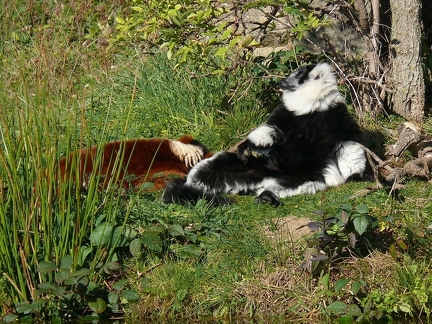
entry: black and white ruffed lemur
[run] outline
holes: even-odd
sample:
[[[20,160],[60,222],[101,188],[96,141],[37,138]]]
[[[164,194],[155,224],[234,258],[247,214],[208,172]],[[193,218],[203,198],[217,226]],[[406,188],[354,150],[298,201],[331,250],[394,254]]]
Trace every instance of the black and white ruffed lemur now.
[[[257,201],[267,202],[274,206],[279,206],[281,198],[301,194],[313,194],[332,186],[337,186],[356,176],[362,176],[366,166],[365,152],[361,145],[362,137],[360,127],[348,111],[344,98],[338,90],[336,78],[328,62],[300,67],[279,83],[283,99],[270,115],[266,122],[249,133],[246,140],[239,145],[236,153],[220,152],[207,159],[202,160],[191,169],[186,178],[169,180],[163,198],[164,203],[174,203],[195,202],[202,197],[220,204],[227,201],[221,194],[251,194],[257,196]]]

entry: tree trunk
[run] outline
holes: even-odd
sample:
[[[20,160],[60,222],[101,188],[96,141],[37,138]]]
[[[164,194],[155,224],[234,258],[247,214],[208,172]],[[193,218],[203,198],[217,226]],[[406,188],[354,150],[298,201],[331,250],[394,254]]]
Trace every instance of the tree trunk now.
[[[421,0],[390,0],[391,12],[392,14],[390,52],[392,64],[391,75],[391,87],[393,91],[392,98],[392,107],[394,112],[411,121],[421,121],[424,115],[425,89],[421,59]]]

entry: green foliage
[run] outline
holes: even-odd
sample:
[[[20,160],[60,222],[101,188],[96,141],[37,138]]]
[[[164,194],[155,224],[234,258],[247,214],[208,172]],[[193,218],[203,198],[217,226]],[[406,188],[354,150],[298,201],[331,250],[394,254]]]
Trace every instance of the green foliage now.
[[[131,214],[131,221],[141,224],[138,237],[131,242],[130,249],[132,256],[137,257],[152,257],[156,256],[159,258],[169,257],[175,259],[198,260],[204,255],[205,249],[205,244],[210,236],[219,236],[221,229],[221,224],[216,225],[216,223],[222,221],[220,215],[220,211],[216,209],[209,209],[205,201],[200,201],[193,209],[193,214],[185,213],[184,208],[180,206],[171,205],[162,207],[155,204],[152,208],[149,208],[148,203],[144,201],[138,200],[137,205],[139,216],[135,214]]]
[[[243,5],[233,1],[221,3],[217,1],[205,0],[198,1],[182,0],[147,1],[135,0],[128,14],[122,17],[116,16],[117,30],[115,41],[125,40],[136,42],[141,42],[146,49],[151,52],[162,50],[166,51],[168,58],[173,58],[180,64],[192,61],[197,62],[201,65],[213,66],[213,74],[223,74],[245,63],[243,58],[249,55],[252,49],[260,46],[265,34],[275,28],[275,24],[288,16],[296,22],[294,27],[286,30],[286,35],[282,36],[287,41],[294,36],[301,39],[307,31],[314,29],[325,23],[317,17],[305,2],[296,0],[292,1],[249,1]],[[257,23],[255,18],[253,27],[255,31],[261,30],[260,34],[251,37],[251,31],[242,30],[248,23],[244,23],[245,16],[251,13],[251,9],[261,13],[265,18],[265,22]],[[266,10],[270,10],[269,14],[262,14]]]
[[[97,315],[119,312],[120,306],[138,299],[137,292],[127,288],[127,280],[121,280],[114,283],[109,291],[101,287],[98,283],[91,280],[91,275],[95,270],[105,272],[111,275],[119,272],[121,266],[116,262],[111,262],[103,265],[98,263],[94,269],[83,268],[76,270],[73,269],[73,259],[72,255],[66,255],[61,261],[59,266],[50,261],[43,261],[39,263],[37,270],[39,274],[53,274],[54,280],[47,282],[42,282],[37,285],[36,296],[29,304],[25,302],[16,307],[16,316],[21,315],[36,314],[40,317],[48,318],[53,320],[65,318],[75,318],[77,309],[86,305]]]
[[[413,313],[420,314],[429,319],[430,315],[432,290],[430,285],[431,281],[431,277],[426,263],[412,264],[412,260],[407,259],[402,265],[398,266],[396,270],[397,276],[394,280],[399,280],[398,288],[392,288],[384,292],[378,289],[374,289],[368,291],[367,283],[363,280],[340,279],[334,283],[333,287],[329,287],[330,282],[328,273],[320,278],[320,283],[327,288],[317,292],[327,298],[336,299],[343,299],[344,301],[339,300],[331,303],[325,309],[334,316],[339,316],[338,323],[369,322],[375,320],[412,317]],[[351,282],[351,286],[347,285]]]
[[[319,289],[317,293],[323,300],[334,300],[324,307],[326,311],[333,315],[340,315],[339,322],[344,323],[350,323],[363,314],[361,306],[358,301],[360,297],[364,294],[367,285],[365,280],[357,278],[356,279],[342,278],[332,283],[330,279],[330,275],[321,273],[318,284]]]
[[[322,211],[316,213],[322,216],[322,221],[316,222],[310,222],[307,226],[315,233],[309,242],[310,248],[306,255],[306,259],[302,266],[310,272],[316,271],[317,262],[328,261],[333,262],[347,250],[352,250],[358,247],[359,240],[367,244],[373,239],[374,231],[378,225],[377,219],[369,215],[369,208],[364,204],[360,204],[355,207],[347,203],[338,206],[336,214],[328,214]]]
[[[74,185],[74,178],[69,178],[67,184],[58,184],[57,163],[60,157],[57,141],[61,136],[54,125],[59,125],[58,116],[41,105],[44,93],[38,93],[32,98],[29,94],[23,93],[27,100],[23,102],[14,102],[13,110],[2,109],[1,122],[4,127],[0,134],[1,149],[0,168],[2,191],[0,206],[0,248],[2,252],[0,256],[1,270],[8,283],[4,292],[15,306],[17,315],[36,316],[40,318],[57,318],[67,315],[73,317],[88,305],[97,315],[107,311],[106,305],[113,311],[119,311],[119,305],[134,299],[120,295],[124,300],[120,303],[109,302],[101,296],[109,293],[100,286],[103,281],[110,281],[112,276],[120,271],[119,254],[137,234],[126,223],[133,200],[125,203],[117,197],[117,187],[109,187],[103,196],[98,192],[97,177],[93,176],[90,180],[88,190],[82,193]],[[78,145],[79,141],[75,136],[77,132],[72,118],[66,125],[66,132],[62,134]],[[106,291],[96,300],[89,299],[98,291]],[[76,148],[68,146],[67,153]],[[101,133],[99,141],[106,141]],[[40,121],[40,116],[44,116],[44,121]]]

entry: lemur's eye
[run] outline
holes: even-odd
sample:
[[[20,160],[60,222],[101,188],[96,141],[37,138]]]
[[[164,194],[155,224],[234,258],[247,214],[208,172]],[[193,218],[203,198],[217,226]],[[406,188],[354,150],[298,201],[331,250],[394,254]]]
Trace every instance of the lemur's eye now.
[[[318,75],[313,79],[318,80],[320,77],[320,75]]]
[[[302,72],[298,72],[300,73],[297,73],[295,77],[296,79],[300,79],[302,77],[303,73]]]

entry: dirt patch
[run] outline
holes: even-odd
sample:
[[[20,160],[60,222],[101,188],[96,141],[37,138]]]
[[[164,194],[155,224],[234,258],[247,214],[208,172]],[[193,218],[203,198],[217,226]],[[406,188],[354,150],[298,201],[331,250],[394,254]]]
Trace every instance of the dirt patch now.
[[[300,217],[288,216],[276,219],[273,219],[271,225],[267,225],[264,229],[264,235],[274,242],[276,241],[281,243],[286,242],[292,242],[290,243],[297,242],[303,239],[311,233],[310,229],[305,225],[311,222],[312,220],[308,218]]]

